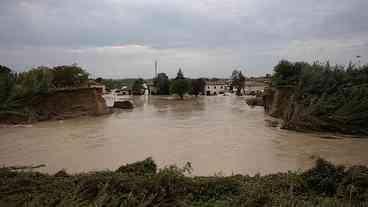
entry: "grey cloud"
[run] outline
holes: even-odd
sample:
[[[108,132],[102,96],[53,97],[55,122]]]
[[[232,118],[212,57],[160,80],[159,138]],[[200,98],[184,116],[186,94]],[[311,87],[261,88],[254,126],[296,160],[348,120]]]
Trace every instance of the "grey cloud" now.
[[[272,70],[272,66],[281,58],[288,58],[300,60],[330,59],[340,63],[345,63],[357,54],[367,54],[368,19],[368,0],[323,0],[298,1],[292,0],[231,0],[227,1],[195,0],[158,1],[154,0],[129,1],[107,0],[1,0],[0,5],[0,64],[8,64],[20,69],[40,64],[68,64],[78,62],[100,76],[150,76],[152,62],[158,58],[167,63],[165,70],[172,74],[179,66],[187,66],[188,75],[215,76],[227,76],[236,65],[241,65],[246,68],[249,75],[259,75]],[[130,52],[126,48],[114,50],[110,47],[123,45],[140,45],[147,49]],[[108,52],[96,52],[100,48],[110,48]],[[182,54],[191,54],[178,59]],[[72,50],[81,52],[73,54]],[[125,69],[120,70],[119,64]]]

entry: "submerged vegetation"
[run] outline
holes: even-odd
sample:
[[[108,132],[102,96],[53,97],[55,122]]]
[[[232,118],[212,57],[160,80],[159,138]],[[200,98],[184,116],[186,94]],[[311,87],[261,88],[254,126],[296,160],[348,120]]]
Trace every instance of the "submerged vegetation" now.
[[[70,175],[63,171],[50,175],[24,170],[20,171],[15,168],[0,168],[0,206],[171,206],[251,206],[362,206],[368,202],[368,167],[356,166],[348,168],[341,166],[336,166],[322,159],[317,159],[315,167],[303,172],[290,172],[262,176],[258,175],[252,176],[235,175],[227,177],[216,176],[208,177],[196,177],[188,176],[192,170],[189,162],[182,168],[171,166],[159,169],[151,158],[143,161],[125,165],[114,171],[103,171]]]
[[[318,63],[310,64],[302,62],[298,62],[294,63],[286,61],[281,61],[274,69],[275,72],[272,81],[272,86],[279,88],[290,88],[290,97],[288,105],[289,111],[282,118],[293,128],[301,126],[305,128],[356,134],[368,134],[368,65],[358,66],[350,64],[346,67],[342,66],[331,66],[328,62],[325,64]]]

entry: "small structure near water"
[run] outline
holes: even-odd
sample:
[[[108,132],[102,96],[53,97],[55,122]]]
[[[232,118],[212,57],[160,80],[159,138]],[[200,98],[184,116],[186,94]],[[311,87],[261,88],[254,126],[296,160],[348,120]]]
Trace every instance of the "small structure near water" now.
[[[113,108],[128,109],[133,109],[134,107],[133,103],[130,101],[115,101],[113,105]]]
[[[113,92],[116,93],[117,96],[120,96],[131,95],[132,93],[131,89],[126,86],[122,86],[124,87],[121,87],[121,89],[117,89]]]
[[[223,94],[229,90],[229,84],[224,80],[208,80],[210,81],[206,81],[205,88],[205,93],[207,96]]]
[[[246,99],[246,103],[251,106],[264,106],[264,101],[262,96],[258,96],[254,97]]]
[[[270,82],[270,79],[267,77],[260,77],[254,78],[254,77],[252,78],[248,78],[245,80],[244,87],[244,95],[250,95],[254,96],[255,95],[259,95],[263,94],[265,88],[269,86]]]

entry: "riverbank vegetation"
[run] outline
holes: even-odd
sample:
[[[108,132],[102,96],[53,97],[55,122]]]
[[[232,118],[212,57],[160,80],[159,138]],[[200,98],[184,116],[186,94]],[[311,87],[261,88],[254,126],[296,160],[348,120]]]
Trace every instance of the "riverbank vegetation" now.
[[[192,170],[190,163],[181,168],[175,166],[171,166],[159,169],[153,160],[149,158],[143,161],[122,166],[115,171],[102,171],[69,175],[64,170],[53,175],[49,175],[31,171],[24,168],[0,168],[0,206],[171,206],[232,206],[236,207],[278,206],[363,206],[368,204],[368,168],[361,166],[346,167],[334,165],[322,159],[317,159],[315,167],[303,172],[296,172],[280,173],[262,176],[258,175],[252,176],[234,175],[225,177],[221,176],[199,177],[188,176]]]
[[[288,61],[281,61],[274,69],[274,73],[272,81],[272,86],[276,88],[290,88],[289,103],[284,103],[288,106],[288,111],[283,117],[289,126],[314,129],[356,134],[368,134],[368,65],[358,66],[351,64],[347,66],[332,66],[328,63],[323,64],[318,62],[311,64],[300,62],[293,63]]]
[[[42,66],[30,70],[26,72],[13,72],[11,69],[4,66],[0,66],[0,121],[10,117],[23,120],[37,120],[40,115],[31,107],[32,103],[39,97],[49,93],[54,90],[62,88],[73,88],[87,86],[88,84],[88,73],[78,66],[76,65],[71,65],[69,66],[59,66],[52,68]]]

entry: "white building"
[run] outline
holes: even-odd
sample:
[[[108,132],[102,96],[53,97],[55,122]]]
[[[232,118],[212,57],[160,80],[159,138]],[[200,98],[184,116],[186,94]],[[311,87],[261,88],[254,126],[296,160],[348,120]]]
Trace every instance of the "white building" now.
[[[225,92],[227,92],[229,88],[229,86],[225,81],[221,80],[212,81],[210,80],[211,81],[206,81],[205,90],[205,95],[209,95],[207,96],[214,95],[225,94]]]
[[[123,96],[132,94],[131,93],[131,90],[126,86],[122,86],[121,89],[118,89],[114,90],[114,93],[119,96]]]
[[[254,95],[258,94],[263,93],[265,88],[269,86],[269,81],[267,78],[263,77],[258,77],[260,78],[249,78],[245,80],[244,89],[244,94],[247,95]]]

